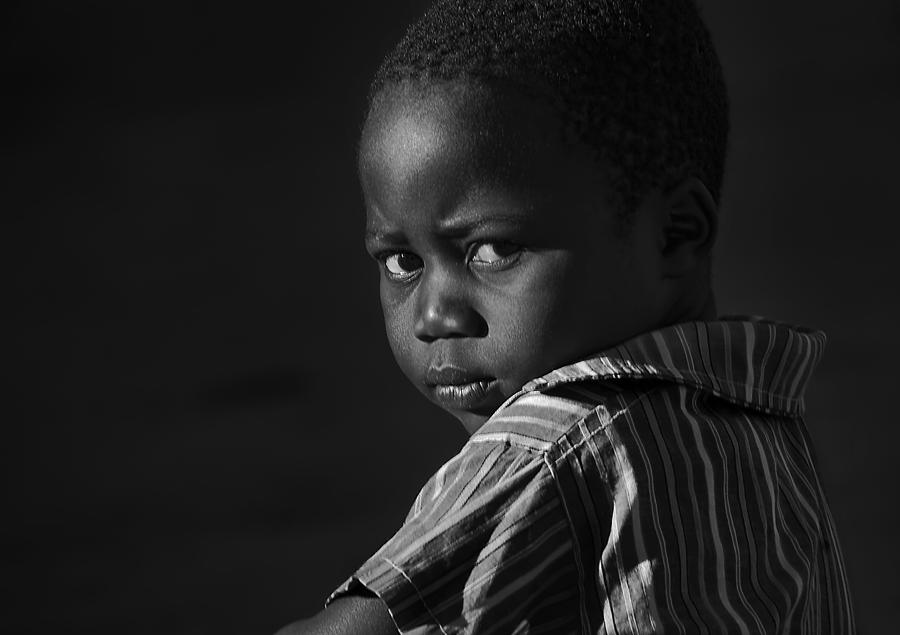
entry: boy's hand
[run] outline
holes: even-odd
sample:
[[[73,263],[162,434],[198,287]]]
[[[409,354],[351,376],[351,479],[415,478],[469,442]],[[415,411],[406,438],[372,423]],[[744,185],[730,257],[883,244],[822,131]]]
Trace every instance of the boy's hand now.
[[[275,635],[395,635],[399,632],[392,619],[385,605],[379,598],[352,595],[337,599],[321,612],[309,619],[290,624],[278,631]]]

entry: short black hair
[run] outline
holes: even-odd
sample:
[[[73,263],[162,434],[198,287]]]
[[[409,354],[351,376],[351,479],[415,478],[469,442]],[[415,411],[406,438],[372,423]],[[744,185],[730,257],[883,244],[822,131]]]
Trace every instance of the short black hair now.
[[[718,203],[720,199],[728,134],[728,99],[721,66],[710,36],[694,0],[436,0],[383,61],[370,87],[369,105],[388,84],[409,82],[434,83],[463,80],[486,84],[496,82],[514,85],[534,97],[538,92],[556,106],[565,131],[587,144],[610,172],[614,193],[627,214],[652,187],[670,188],[691,175],[700,178]]]

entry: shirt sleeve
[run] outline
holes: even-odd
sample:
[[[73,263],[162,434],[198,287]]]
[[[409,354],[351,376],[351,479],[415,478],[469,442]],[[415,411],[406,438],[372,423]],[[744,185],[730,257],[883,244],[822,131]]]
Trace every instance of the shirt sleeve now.
[[[541,626],[554,633],[578,628],[578,585],[569,524],[559,497],[556,485],[542,454],[502,443],[470,441],[457,456],[444,465],[421,490],[402,528],[350,578],[329,597],[328,603],[361,585],[383,599],[401,633],[473,633],[489,626],[491,632],[526,632]]]

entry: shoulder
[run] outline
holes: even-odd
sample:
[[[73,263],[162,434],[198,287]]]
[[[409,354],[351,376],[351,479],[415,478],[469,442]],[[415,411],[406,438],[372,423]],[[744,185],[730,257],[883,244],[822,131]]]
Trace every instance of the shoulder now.
[[[561,454],[571,452],[574,446],[582,445],[588,437],[597,437],[608,426],[618,426],[636,417],[641,418],[647,416],[647,411],[660,411],[662,417],[677,417],[684,413],[680,407],[666,408],[665,404],[678,402],[678,392],[685,388],[674,383],[655,379],[585,379],[525,390],[502,406],[471,439],[469,445],[474,448],[499,444],[541,456],[545,460],[552,461]],[[697,408],[697,403],[690,403],[688,408]],[[639,435],[645,430],[633,430]]]
[[[785,418],[753,410],[719,397],[702,388],[654,378],[572,381],[525,392],[508,401],[470,440],[471,447],[506,447],[531,455],[547,465],[551,477],[564,496],[567,489],[558,480],[568,481],[565,467],[575,466],[573,480],[613,489],[623,475],[640,475],[644,481],[662,476],[657,467],[661,461],[671,460],[675,464],[693,465],[698,456],[711,457],[711,449],[727,442],[738,453],[757,452],[768,446],[768,430],[785,427]],[[598,466],[596,471],[584,470],[577,466],[586,462]]]
[[[569,433],[595,411],[604,409],[606,404],[619,401],[623,390],[607,382],[583,381],[523,392],[513,398],[497,411],[472,438],[470,443],[475,444],[501,443],[527,451],[542,453],[550,451],[559,440]]]
[[[476,523],[504,508],[514,499],[537,499],[550,495],[554,489],[552,473],[548,469],[539,439],[528,435],[527,431],[511,431],[507,433],[493,431],[483,434],[479,431],[463,447],[459,452],[436,471],[421,489],[410,509],[407,519],[411,530],[418,525],[430,527],[439,519],[446,520],[456,517],[470,518]]]
[[[729,481],[729,475],[749,464],[776,464],[783,460],[782,446],[798,447],[804,455],[806,443],[801,420],[756,410],[730,401],[699,387],[661,380],[632,380],[611,385],[599,382],[579,384],[581,390],[597,393],[594,407],[580,418],[556,430],[545,455],[561,495],[566,501],[581,500],[586,490],[606,492],[612,500],[624,495],[636,504],[653,504],[661,496],[675,497],[691,506],[700,482],[711,491]],[[611,511],[601,497],[592,504],[599,510]],[[801,455],[794,461],[805,465],[809,462]]]

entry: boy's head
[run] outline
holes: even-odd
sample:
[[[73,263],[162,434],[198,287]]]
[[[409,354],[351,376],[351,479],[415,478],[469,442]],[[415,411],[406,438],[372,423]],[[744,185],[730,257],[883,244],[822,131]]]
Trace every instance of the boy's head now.
[[[429,397],[458,416],[471,432],[528,379],[640,333],[677,321],[708,316],[713,309],[709,285],[709,251],[714,237],[727,134],[727,106],[722,74],[708,34],[691,0],[510,1],[439,0],[385,60],[372,85],[370,107],[360,146],[360,173],[367,209],[367,247],[383,263],[382,301],[390,344],[404,373]]]

